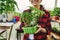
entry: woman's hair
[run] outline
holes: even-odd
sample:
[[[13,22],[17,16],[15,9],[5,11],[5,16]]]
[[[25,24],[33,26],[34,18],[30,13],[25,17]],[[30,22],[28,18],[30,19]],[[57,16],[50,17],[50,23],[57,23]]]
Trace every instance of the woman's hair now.
[[[44,5],[40,5],[40,9],[44,11],[45,10],[43,6]]]

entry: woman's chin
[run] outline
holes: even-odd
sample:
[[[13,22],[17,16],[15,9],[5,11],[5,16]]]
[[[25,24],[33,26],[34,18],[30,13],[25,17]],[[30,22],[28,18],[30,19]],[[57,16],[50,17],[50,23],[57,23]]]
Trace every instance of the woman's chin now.
[[[38,4],[33,4],[35,6]]]

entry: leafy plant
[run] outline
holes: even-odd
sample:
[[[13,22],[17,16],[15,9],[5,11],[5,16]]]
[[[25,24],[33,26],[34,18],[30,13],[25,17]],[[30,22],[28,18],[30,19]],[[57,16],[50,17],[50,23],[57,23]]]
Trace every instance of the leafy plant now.
[[[51,18],[52,16],[56,16],[56,12],[55,14],[54,11],[49,11],[50,13]]]
[[[54,10],[52,11],[50,11],[50,15],[53,16],[60,16],[60,8],[54,8]]]
[[[27,11],[22,13],[20,19],[21,17],[21,21],[22,21],[26,24],[23,28],[24,33],[29,34],[31,34],[36,33],[34,32],[38,29],[36,28],[38,23],[37,23],[39,18],[43,16],[42,15],[45,13],[41,10],[39,10],[36,8],[30,7],[31,12],[27,12]]]
[[[60,16],[60,8],[56,7],[58,8],[54,8],[54,12],[56,13],[56,16]]]
[[[14,16],[21,16],[21,13],[18,12],[14,12]]]
[[[30,7],[31,12],[26,11],[22,13],[21,14],[21,18],[20,16],[21,20],[22,21],[26,24],[23,28],[24,33],[28,34],[32,34],[36,32],[35,31],[38,29],[36,28],[38,23],[37,23],[39,18],[43,16],[42,15],[45,13],[41,10],[39,10],[36,8]]]
[[[31,12],[23,12],[21,16],[21,19],[23,20],[20,20],[24,22],[28,25],[26,26],[30,26],[30,27],[34,25],[37,25],[37,22],[40,16],[41,18],[44,13],[42,10],[38,10],[37,8],[30,7]]]
[[[15,11],[15,4],[18,9],[18,6],[15,0],[0,0],[0,13],[11,11]]]

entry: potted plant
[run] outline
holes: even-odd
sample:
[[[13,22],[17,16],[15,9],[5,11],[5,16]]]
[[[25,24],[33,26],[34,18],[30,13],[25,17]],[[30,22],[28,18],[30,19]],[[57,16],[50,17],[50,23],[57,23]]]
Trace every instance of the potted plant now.
[[[27,33],[30,34],[28,33],[32,34],[38,29],[36,28],[38,23],[37,22],[40,17],[43,17],[41,16],[45,13],[41,10],[39,10],[35,8],[31,7],[30,8],[31,12],[25,12],[21,13],[21,18],[20,16],[22,22],[23,21],[25,24],[24,28],[23,26],[24,33]]]
[[[56,13],[56,16],[60,16],[60,8],[58,7],[56,8],[54,8],[54,12]]]
[[[0,0],[0,12],[1,14],[6,15],[8,21],[11,21],[13,17],[13,13],[15,10],[15,6],[19,9],[17,4],[15,0]],[[7,12],[7,16],[6,14]],[[5,14],[3,14],[3,13],[4,13]]]
[[[18,9],[18,6],[15,0],[0,0],[0,13],[11,11],[15,11],[15,4]]]
[[[50,12],[51,20],[58,20],[57,16],[55,15],[58,14],[53,11],[55,10],[51,11]]]
[[[60,29],[59,28],[60,26],[58,25],[56,25],[58,22],[55,21],[59,20],[60,14],[60,8],[54,8],[54,10],[49,12],[51,13],[50,14],[53,21],[51,22],[54,23],[56,24],[50,24],[52,25],[52,31],[58,34],[60,34]],[[54,25],[54,26],[53,27],[53,25]]]
[[[53,20],[59,20],[60,12],[60,8],[54,8],[54,10],[49,12],[51,13],[50,14]]]
[[[58,8],[54,8],[54,12],[56,13],[56,19],[59,20],[60,14],[60,8],[56,7]]]

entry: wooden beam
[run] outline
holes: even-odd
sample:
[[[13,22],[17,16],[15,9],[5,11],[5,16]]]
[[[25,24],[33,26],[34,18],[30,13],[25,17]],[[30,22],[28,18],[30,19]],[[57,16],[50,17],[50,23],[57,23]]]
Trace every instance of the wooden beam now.
[[[55,7],[56,9],[57,5],[58,0],[55,0]]]

